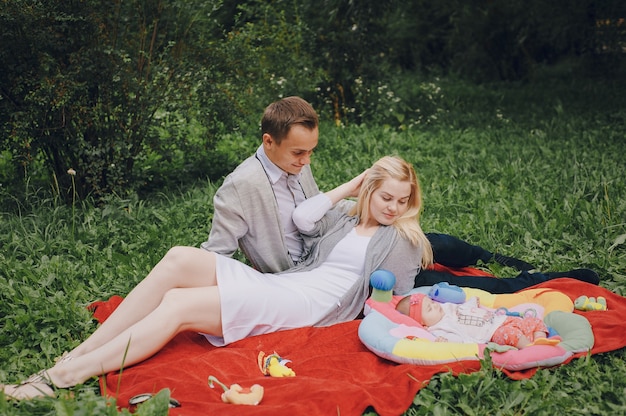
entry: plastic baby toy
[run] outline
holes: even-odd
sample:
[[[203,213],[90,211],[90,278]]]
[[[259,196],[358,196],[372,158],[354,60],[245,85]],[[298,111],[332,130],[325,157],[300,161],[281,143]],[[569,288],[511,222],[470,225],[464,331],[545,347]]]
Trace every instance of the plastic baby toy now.
[[[214,388],[214,383],[216,383],[224,389],[224,393],[221,394],[221,398],[224,403],[252,405],[258,405],[262,400],[264,393],[264,388],[256,383],[249,388],[244,388],[237,384],[233,384],[229,387],[222,383],[214,376],[209,376],[208,381],[209,387]]]
[[[294,371],[290,368],[285,365],[292,361],[283,359],[275,352],[265,357],[265,353],[261,351],[258,356],[258,364],[261,371],[264,375],[268,375],[274,377],[292,377],[296,375]]]
[[[529,317],[537,317],[537,312],[535,309],[531,308],[526,309],[524,312],[509,311],[506,307],[500,307],[495,311],[496,315],[504,315],[524,318]]]
[[[447,282],[441,282],[432,286],[432,287],[428,294],[430,298],[441,303],[451,303],[460,304],[465,302],[466,298],[465,292],[459,287],[454,285],[451,285]]]
[[[370,283],[373,288],[371,298],[376,301],[381,302],[391,302],[393,294],[392,290],[396,281],[395,275],[390,271],[382,269],[377,269],[370,276]]]
[[[607,310],[607,305],[605,297],[598,297],[597,299],[593,297],[588,297],[583,295],[579,297],[575,300],[574,305],[575,309],[583,311],[603,311]]]

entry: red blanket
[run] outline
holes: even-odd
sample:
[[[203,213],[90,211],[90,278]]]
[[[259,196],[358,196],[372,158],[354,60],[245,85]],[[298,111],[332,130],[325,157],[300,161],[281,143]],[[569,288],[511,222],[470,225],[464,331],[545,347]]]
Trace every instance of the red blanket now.
[[[131,396],[141,393],[155,393],[164,388],[169,388],[182,407],[170,410],[170,415],[198,415],[235,413],[239,415],[318,414],[360,415],[371,405],[381,416],[402,414],[410,405],[416,393],[437,373],[451,371],[455,374],[477,371],[481,365],[475,361],[459,362],[451,365],[427,367],[393,363],[376,356],[364,347],[357,336],[358,320],[323,328],[303,328],[248,338],[221,348],[212,347],[202,336],[195,333],[184,333],[177,336],[159,353],[142,363],[118,372],[111,372],[101,379],[102,394],[117,397],[119,406],[126,407]],[[600,287],[569,279],[556,279],[534,287],[553,288],[566,294],[573,300],[581,295],[606,297],[609,311],[581,312],[591,323],[595,338],[592,354],[615,350],[626,346],[626,337],[623,332],[623,318],[626,314],[626,299]],[[265,390],[264,398],[258,406],[223,404],[220,399],[221,387],[209,388],[207,383],[208,375],[214,375],[226,385],[236,383],[248,388],[253,384],[261,384]],[[258,351],[277,354],[292,361],[289,365],[297,375],[289,378],[275,378],[262,375],[257,364]],[[105,302],[97,302],[92,305],[95,318],[101,322],[106,319],[122,299],[115,297]],[[521,372],[508,372],[512,379],[530,378],[537,369]],[[585,355],[577,353],[573,358]]]

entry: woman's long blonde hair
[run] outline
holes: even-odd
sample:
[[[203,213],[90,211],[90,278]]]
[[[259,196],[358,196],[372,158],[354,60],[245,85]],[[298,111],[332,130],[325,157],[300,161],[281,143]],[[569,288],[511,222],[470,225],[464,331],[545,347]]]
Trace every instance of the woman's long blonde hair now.
[[[357,202],[350,212],[351,215],[358,215],[361,220],[369,217],[369,206],[373,192],[382,186],[383,182],[389,178],[404,182],[409,182],[411,187],[411,193],[409,198],[407,211],[393,223],[399,234],[415,245],[423,248],[422,259],[422,266],[426,267],[433,262],[432,248],[419,223],[419,218],[422,207],[422,196],[419,182],[413,166],[398,156],[385,156],[375,162],[368,172],[361,186]]]

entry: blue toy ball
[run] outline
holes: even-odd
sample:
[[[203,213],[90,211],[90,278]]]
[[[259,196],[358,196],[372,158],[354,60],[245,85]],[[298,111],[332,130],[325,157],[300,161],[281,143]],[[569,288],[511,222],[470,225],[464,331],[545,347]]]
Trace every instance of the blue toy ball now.
[[[378,269],[370,275],[370,282],[373,288],[383,291],[391,291],[395,284],[396,280],[395,275],[391,272],[387,270],[382,269]]]

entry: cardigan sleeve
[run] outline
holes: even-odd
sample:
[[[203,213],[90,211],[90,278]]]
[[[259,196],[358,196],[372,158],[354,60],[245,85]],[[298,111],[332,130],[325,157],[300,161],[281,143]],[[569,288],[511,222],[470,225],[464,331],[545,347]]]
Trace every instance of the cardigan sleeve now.
[[[325,194],[321,193],[304,201],[297,206],[293,213],[292,219],[300,232],[303,233],[311,232],[315,228],[315,224],[332,208],[332,202]]]
[[[414,286],[415,277],[421,268],[422,252],[422,248],[414,245],[409,241],[399,237],[397,242],[383,262],[380,267],[381,268],[388,270],[394,274],[396,278],[396,282],[393,290],[395,295],[403,295],[410,291]]]

